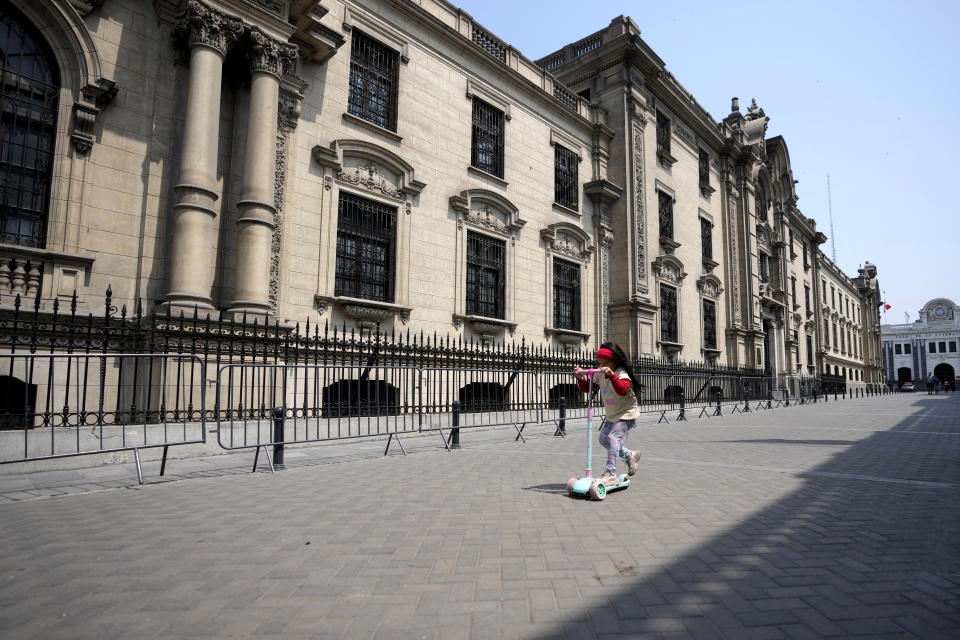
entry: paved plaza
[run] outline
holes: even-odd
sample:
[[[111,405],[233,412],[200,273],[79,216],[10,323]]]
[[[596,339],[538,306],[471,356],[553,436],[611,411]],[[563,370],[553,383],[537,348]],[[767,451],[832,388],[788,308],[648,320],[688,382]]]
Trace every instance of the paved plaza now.
[[[527,428],[528,442],[515,443],[510,429],[463,432],[461,450],[444,452],[439,436],[405,438],[406,457],[395,448],[383,458],[383,442],[358,442],[288,451],[286,471],[250,473],[253,453],[171,462],[163,479],[147,464],[147,484],[139,486],[132,466],[0,476],[0,637],[13,638],[470,638],[945,638],[960,638],[960,396],[918,394],[855,399],[637,427],[627,441],[645,454],[632,486],[597,503],[568,497],[563,490],[568,477],[582,474],[586,446],[583,421],[570,423],[566,439],[554,438],[552,427]],[[594,468],[602,468],[603,449],[594,445]]]

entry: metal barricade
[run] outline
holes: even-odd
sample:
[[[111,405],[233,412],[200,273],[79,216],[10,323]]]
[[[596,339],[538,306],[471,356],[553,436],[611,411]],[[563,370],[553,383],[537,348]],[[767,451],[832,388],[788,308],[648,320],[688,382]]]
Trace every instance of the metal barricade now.
[[[563,400],[563,420],[586,419],[588,404],[592,404],[595,411],[602,409],[602,401],[597,394],[587,394],[581,391],[578,385],[572,369],[570,370],[551,370],[543,371],[538,374],[538,382],[540,389],[541,412],[540,421],[544,423],[551,422],[559,429],[561,417],[561,400]]]
[[[205,364],[199,356],[185,354],[135,354],[1,353],[0,360],[0,464],[126,451],[134,451],[139,482],[143,481],[139,449],[163,447],[160,475],[164,474],[168,448],[177,445],[206,443]]]
[[[388,436],[385,456],[394,438],[403,452],[399,435],[419,431],[419,368],[385,366],[235,363],[221,366],[217,373],[217,439],[221,447],[230,450],[256,448],[254,471],[262,448],[285,445],[380,436]],[[282,409],[277,416],[273,413],[277,408]],[[279,432],[276,422],[279,418],[281,422]],[[267,452],[268,463],[273,467]]]
[[[529,371],[498,369],[459,369],[434,367],[420,369],[420,382],[422,421],[420,427],[421,431],[438,431],[443,439],[445,448],[450,449],[451,443],[443,432],[450,429],[452,439],[459,436],[459,429],[513,425],[517,433],[515,440],[524,440],[523,431],[527,424],[536,424],[542,422],[541,409],[543,404],[542,389],[536,373]]]

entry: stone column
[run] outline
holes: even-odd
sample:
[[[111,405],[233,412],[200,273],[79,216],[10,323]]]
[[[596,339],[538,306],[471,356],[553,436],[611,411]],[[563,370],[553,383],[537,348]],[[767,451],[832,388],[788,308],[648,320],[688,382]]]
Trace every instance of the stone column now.
[[[280,79],[296,58],[296,47],[271,38],[254,27],[250,33],[251,89],[241,193],[238,209],[234,300],[230,303],[229,313],[250,313],[266,315],[270,310],[269,290],[271,261],[271,249],[276,210],[274,203],[278,107]]]
[[[166,303],[173,306],[211,309],[212,261],[212,245],[217,196],[216,179],[222,69],[227,48],[244,30],[240,21],[208,7],[195,0],[190,1],[177,31],[188,37],[190,72],[184,130],[180,153],[180,168],[172,214],[170,263]]]

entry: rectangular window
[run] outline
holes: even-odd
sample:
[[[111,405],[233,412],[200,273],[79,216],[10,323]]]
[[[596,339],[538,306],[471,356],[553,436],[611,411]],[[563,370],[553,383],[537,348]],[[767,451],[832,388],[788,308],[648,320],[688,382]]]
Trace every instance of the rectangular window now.
[[[953,353],[957,352],[957,344],[955,341],[951,341],[950,343],[949,341],[949,352]]]
[[[850,301],[849,297],[846,297],[846,314],[849,318],[850,316]]]
[[[928,353],[936,353],[936,343],[934,342],[929,342],[928,345]]]
[[[910,343],[905,343],[903,346],[903,353],[906,354],[911,354],[912,352],[912,348]]]
[[[490,105],[474,97],[472,111],[471,166],[503,179],[504,171],[504,113]]]
[[[659,208],[659,231],[660,237],[673,239],[673,199],[670,195],[658,190]]]
[[[578,211],[578,166],[579,162],[577,154],[559,144],[555,144],[555,203]]]
[[[662,341],[675,343],[679,342],[678,337],[677,292],[675,288],[661,284],[660,289],[661,336]]]
[[[803,265],[805,269],[809,268],[808,253],[808,246],[805,240],[802,244],[803,261]]]
[[[944,341],[940,341],[939,343],[938,341],[938,352],[941,353],[945,353],[946,351],[946,344]]]
[[[831,287],[831,307],[836,310],[836,293],[835,288],[832,284]]]
[[[900,344],[895,344],[895,355],[901,355],[902,353],[902,349]]]
[[[760,281],[764,283],[769,282],[768,265],[768,260],[767,255],[763,252],[759,252],[759,259]]]
[[[397,124],[398,70],[399,53],[370,38],[361,32],[354,30],[352,36],[348,101],[348,113],[389,130],[396,131]]]
[[[339,196],[335,281],[335,295],[388,302],[394,302],[394,260],[397,208],[347,193],[341,192]]]
[[[807,364],[812,365],[814,361],[813,346],[813,341],[812,336],[808,335],[806,337],[807,359]]]
[[[846,346],[845,333],[842,328],[840,331],[840,344],[841,352],[845,353],[846,351]]]
[[[699,183],[701,187],[709,186],[710,182],[709,165],[709,154],[702,149],[699,149],[699,160],[698,164],[699,170]]]
[[[702,256],[703,259],[712,259],[713,255],[712,248],[712,234],[713,224],[708,220],[704,218],[700,218],[701,234]]]
[[[671,149],[670,119],[661,113],[657,111],[657,124],[656,128],[657,150],[669,154]]]
[[[805,309],[808,314],[810,311],[810,287],[806,284],[804,285],[805,295]]]
[[[505,318],[505,259],[506,245],[504,240],[500,240],[478,233],[468,231],[467,237],[466,304],[466,314],[501,319]]]
[[[788,229],[789,245],[789,249],[791,256],[795,256],[794,247],[794,234],[792,228]]]
[[[580,331],[580,268],[578,264],[555,258],[553,264],[554,319],[554,328]]]
[[[838,337],[837,324],[835,323],[832,325],[833,329],[833,349],[837,349],[839,345]]]
[[[797,299],[796,288],[796,277],[791,275],[791,298],[795,307],[799,306]]]
[[[704,349],[717,349],[716,315],[716,303],[709,300],[703,300],[703,307]]]

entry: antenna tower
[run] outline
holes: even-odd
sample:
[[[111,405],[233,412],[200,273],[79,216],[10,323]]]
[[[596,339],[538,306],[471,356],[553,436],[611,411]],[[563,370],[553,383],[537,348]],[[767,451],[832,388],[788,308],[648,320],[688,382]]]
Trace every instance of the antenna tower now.
[[[836,259],[835,238],[832,211],[832,203],[831,192],[830,177],[827,173],[828,210],[830,229],[831,249],[833,262],[836,264],[837,258]]]

